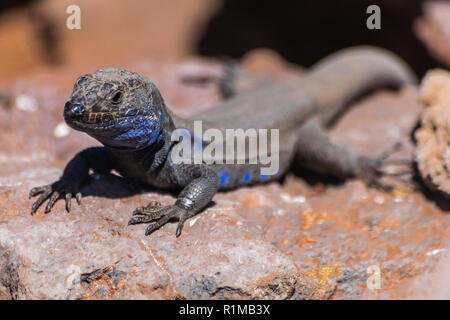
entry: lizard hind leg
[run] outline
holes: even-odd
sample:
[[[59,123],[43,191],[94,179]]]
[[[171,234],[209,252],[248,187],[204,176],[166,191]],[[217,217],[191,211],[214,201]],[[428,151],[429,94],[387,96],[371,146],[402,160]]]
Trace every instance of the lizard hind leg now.
[[[240,93],[253,90],[257,88],[261,87],[269,82],[269,79],[257,76],[249,73],[243,70],[238,64],[235,60],[228,58],[225,61],[225,74],[219,78],[218,85],[223,98],[230,98]]]
[[[222,98],[227,99],[244,92],[256,89],[270,82],[268,78],[264,78],[256,75],[251,74],[243,70],[235,60],[228,57],[223,57],[222,59],[224,63],[224,74],[217,76],[202,75],[186,76],[182,78],[182,82],[189,84],[203,85],[212,83],[217,85]]]
[[[339,178],[358,178],[364,181],[368,185],[386,191],[391,191],[394,187],[385,183],[383,178],[388,177],[400,181],[399,176],[412,172],[412,161],[408,159],[387,159],[390,155],[398,150],[399,144],[390,147],[377,156],[370,156],[358,155],[345,146],[330,141],[325,130],[318,121],[312,120],[304,125],[300,130],[296,146],[296,155],[295,160],[298,165],[310,169],[319,173],[332,175]],[[392,172],[385,171],[389,165],[406,165],[408,170],[403,172],[400,171]]]

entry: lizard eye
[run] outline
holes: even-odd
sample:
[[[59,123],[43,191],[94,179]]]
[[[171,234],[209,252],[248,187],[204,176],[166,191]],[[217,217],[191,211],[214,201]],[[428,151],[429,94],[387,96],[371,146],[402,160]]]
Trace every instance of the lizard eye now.
[[[116,92],[112,98],[112,102],[115,104],[117,104],[121,102],[122,97],[122,93],[123,92],[119,91],[117,93]]]

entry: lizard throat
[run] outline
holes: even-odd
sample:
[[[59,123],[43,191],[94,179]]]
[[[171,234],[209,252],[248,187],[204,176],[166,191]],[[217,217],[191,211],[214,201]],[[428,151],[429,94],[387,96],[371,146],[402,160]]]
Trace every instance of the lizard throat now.
[[[163,138],[161,122],[165,117],[156,117],[152,115],[141,115],[139,114],[122,116],[114,115],[110,113],[102,113],[89,113],[85,114],[81,117],[74,119],[66,119],[66,121],[73,129],[84,132],[98,140],[107,147],[123,150],[140,150],[148,147],[162,140]]]

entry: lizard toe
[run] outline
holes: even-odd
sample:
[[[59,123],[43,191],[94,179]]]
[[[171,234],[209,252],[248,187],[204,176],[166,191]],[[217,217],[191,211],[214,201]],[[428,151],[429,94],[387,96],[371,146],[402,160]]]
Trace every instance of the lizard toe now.
[[[60,192],[56,191],[54,191],[51,195],[45,209],[45,213],[49,213],[60,196]]]
[[[34,215],[38,209],[50,196],[52,192],[52,190],[53,189],[49,188],[44,191],[43,192],[40,196],[32,205],[31,211],[31,215]]]
[[[146,207],[140,207],[135,209],[133,213],[133,217],[128,221],[128,225],[132,225],[144,223],[151,223],[147,227],[145,233],[146,236],[149,235],[173,219],[178,219],[179,223],[177,229],[177,238],[181,235],[182,228],[185,221],[188,217],[187,210],[179,207],[177,205],[163,206],[159,203],[155,203],[151,206],[152,202]],[[151,212],[149,212],[149,206],[151,207]]]
[[[67,193],[65,197],[66,205],[66,211],[69,212],[70,212],[71,208],[72,193]]]
[[[148,210],[148,207],[139,207],[134,210],[132,214],[134,216],[133,218],[129,220],[128,225],[132,225],[136,224],[147,223],[151,222],[160,218],[166,214],[166,212],[170,210],[171,206],[162,207],[161,205],[160,209],[156,210]]]

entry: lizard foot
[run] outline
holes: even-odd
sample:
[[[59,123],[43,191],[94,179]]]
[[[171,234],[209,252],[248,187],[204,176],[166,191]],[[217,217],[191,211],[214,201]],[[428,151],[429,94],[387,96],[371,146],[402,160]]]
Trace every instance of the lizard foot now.
[[[40,195],[38,199],[33,203],[31,210],[31,215],[34,215],[40,206],[47,200],[49,200],[45,208],[45,213],[49,213],[58,199],[65,198],[67,212],[70,212],[71,208],[71,200],[74,195],[79,206],[80,205],[82,196],[78,189],[72,182],[62,179],[59,180],[48,185],[32,188],[29,193],[29,198],[36,197],[34,196]]]
[[[391,192],[394,188],[394,186],[383,183],[382,180],[385,177],[392,177],[404,184],[408,184],[408,182],[400,179],[399,177],[410,174],[412,174],[413,168],[412,170],[413,159],[388,159],[388,157],[399,149],[401,145],[400,144],[396,144],[383,152],[377,157],[372,157],[360,156],[358,159],[358,165],[357,176],[366,182],[370,186],[377,188],[384,191]],[[396,166],[398,170],[399,166],[406,166],[406,168],[402,170],[387,171],[386,166]]]
[[[178,225],[176,233],[176,237],[180,237],[184,224],[184,223],[189,216],[188,214],[188,210],[180,207],[176,205],[162,206],[159,202],[153,201],[144,207],[139,207],[134,210],[133,214],[133,218],[129,220],[128,225],[132,225],[144,223],[152,223],[146,228],[145,235],[149,235],[164,225],[168,222],[173,219],[178,219]]]

